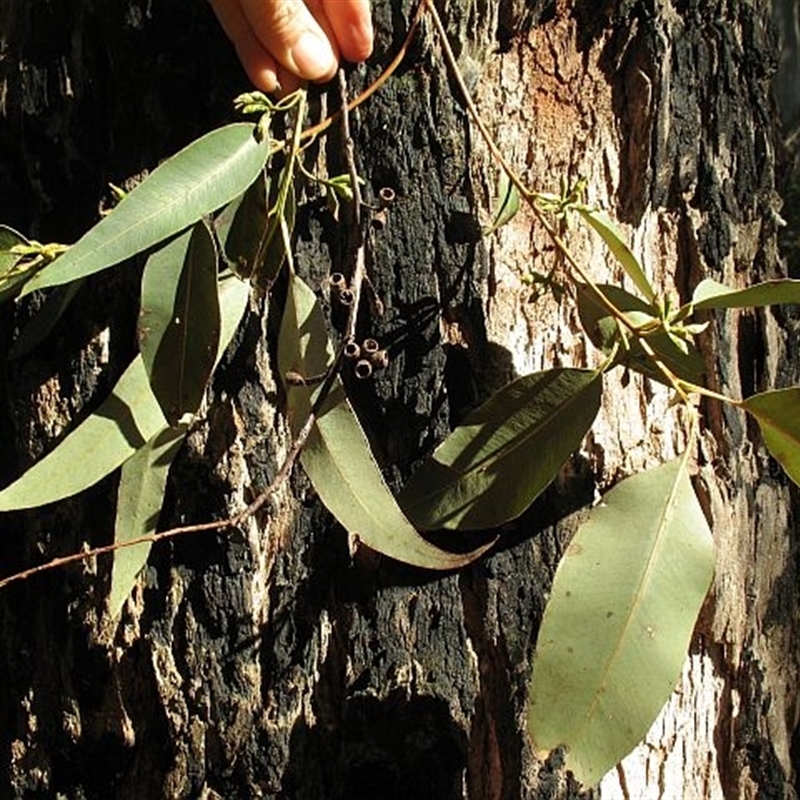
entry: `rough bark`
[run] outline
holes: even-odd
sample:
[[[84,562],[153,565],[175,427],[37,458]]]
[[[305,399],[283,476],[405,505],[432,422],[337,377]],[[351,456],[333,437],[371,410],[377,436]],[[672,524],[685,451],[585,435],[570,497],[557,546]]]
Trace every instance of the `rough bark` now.
[[[104,562],[42,575],[0,595],[3,635],[0,644],[0,793],[8,796],[366,798],[568,798],[580,794],[555,757],[537,762],[524,729],[524,710],[536,632],[558,558],[591,499],[621,477],[672,455],[683,446],[681,421],[658,386],[614,377],[595,430],[544,498],[506,531],[493,555],[461,573],[442,576],[406,568],[360,551],[351,559],[345,534],[318,505],[303,475],[297,474],[268,514],[233,534],[195,536],[157,547],[115,635],[98,624],[109,572]],[[442,6],[462,69],[503,149],[538,189],[554,190],[561,175],[588,177],[591,197],[616,212],[659,285],[686,296],[707,275],[742,284],[778,274],[775,115],[769,87],[776,58],[767,3],[634,0],[615,3],[452,0]],[[354,118],[359,165],[371,192],[388,185],[399,194],[387,228],[374,237],[373,280],[387,310],[370,330],[393,350],[391,366],[377,381],[350,388],[388,477],[395,485],[464,412],[511,376],[550,365],[595,363],[571,307],[534,294],[521,277],[533,267],[545,273],[555,258],[544,236],[524,213],[492,240],[479,237],[497,173],[473,132],[432,36],[419,37],[404,68]],[[229,115],[226,103],[242,87],[238,68],[204,4],[189,2],[8,2],[0,10],[0,219],[40,239],[71,240],[93,221],[106,183],[135,175]],[[603,797],[794,797],[797,710],[797,497],[742,416],[708,404],[698,483],[718,544],[718,572],[679,689],[645,741],[594,793]],[[111,385],[131,354],[137,268],[132,264],[85,288],[51,338],[23,361],[10,362],[0,389],[4,483],[38,456]],[[288,444],[269,344],[277,313],[250,313],[208,396],[208,413],[174,468],[162,525],[227,516],[270,480]],[[798,381],[798,317],[783,311],[718,315],[706,340],[712,385],[735,396]],[[115,480],[44,512],[3,516],[0,549],[3,573],[110,538]],[[345,242],[313,197],[299,208],[297,262],[314,286],[341,265]],[[374,61],[351,74],[354,89],[375,78],[404,35],[410,2],[375,2],[378,42]],[[602,280],[608,268],[598,242],[576,232],[575,248]],[[0,309],[2,351],[31,308]],[[328,163],[341,161],[336,135],[323,146]]]

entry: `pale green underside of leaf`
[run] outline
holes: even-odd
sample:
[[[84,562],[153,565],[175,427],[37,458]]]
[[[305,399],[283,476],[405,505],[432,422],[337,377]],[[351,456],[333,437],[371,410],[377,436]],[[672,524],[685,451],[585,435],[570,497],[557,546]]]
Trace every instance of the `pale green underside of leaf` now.
[[[469,415],[462,425],[455,429],[416,472],[398,497],[400,505],[417,527],[430,530],[441,528],[482,530],[495,527],[521,514],[552,481],[563,463],[579,446],[599,410],[603,376],[593,370],[554,369],[521,377],[509,384]]]
[[[793,482],[800,487],[800,386],[784,389],[770,391],[752,396],[742,402],[742,407],[757,419],[767,448],[772,456],[779,462]]]
[[[165,491],[170,466],[186,435],[187,426],[163,428],[131,457],[122,467],[118,491],[114,543],[120,544],[155,533]],[[138,574],[146,562],[151,548],[151,542],[146,542],[114,551],[108,607],[112,617],[117,618],[134,585]]]
[[[219,292],[220,326],[219,346],[215,364],[216,368],[232,341],[238,327],[247,309],[250,292],[249,284],[227,269],[219,275]]]
[[[800,304],[800,280],[787,279],[766,281],[743,289],[733,289],[711,279],[704,279],[696,288],[693,294],[693,306],[695,310],[725,309],[764,306],[778,304]]]
[[[71,248],[32,278],[23,289],[23,295],[38,289],[66,283],[107,268],[151,247],[186,228],[240,194],[257,178],[269,154],[269,137],[257,143],[252,124],[237,123],[213,131],[190,144],[155,170],[123,199],[116,208],[93,227]]]
[[[10,485],[0,492],[0,512],[37,507],[69,497],[93,485],[119,467],[167,424],[159,405],[150,388],[142,358],[138,355],[121,377],[109,398],[49,453]],[[219,357],[230,342],[246,308],[249,289],[246,283],[227,273],[220,278],[220,304],[222,315],[220,350]]]
[[[604,211],[577,206],[576,209],[586,223],[598,233],[639,290],[649,302],[653,300],[655,293],[637,258],[630,249],[616,225]]]
[[[56,448],[26,471],[19,479],[0,492],[0,511],[33,508],[71,496],[93,485],[119,467],[167,423],[158,404],[150,389],[141,357],[137,357],[123,374],[111,394],[94,413],[63,439]]]
[[[585,785],[594,785],[642,740],[678,681],[698,614],[712,581],[714,558],[712,536],[685,469],[685,460],[679,459],[626,479],[610,491],[576,534],[558,568],[538,639],[528,714],[530,733],[541,756],[559,746],[567,747],[566,765]]]
[[[467,554],[447,553],[421,537],[404,516],[387,486],[373,457],[366,437],[338,379],[322,407],[312,431],[301,453],[301,462],[321,500],[342,525],[364,545],[401,562],[430,569],[454,569],[472,561],[488,549],[489,545]],[[279,344],[279,369],[284,376],[289,372],[309,376],[324,373],[332,358],[322,311],[312,290],[298,277],[291,275]],[[303,386],[291,386],[287,387],[287,402],[293,430],[297,433],[308,417],[316,390]]]

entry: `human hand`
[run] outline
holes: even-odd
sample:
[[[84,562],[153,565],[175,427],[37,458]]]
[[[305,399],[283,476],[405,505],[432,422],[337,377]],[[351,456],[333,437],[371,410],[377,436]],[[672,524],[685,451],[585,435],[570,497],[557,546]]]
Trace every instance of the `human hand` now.
[[[234,45],[242,65],[255,86],[268,93],[274,91],[291,92],[304,80],[325,81],[334,77],[340,57],[353,62],[365,60],[372,53],[373,37],[369,0],[209,0],[225,32]]]

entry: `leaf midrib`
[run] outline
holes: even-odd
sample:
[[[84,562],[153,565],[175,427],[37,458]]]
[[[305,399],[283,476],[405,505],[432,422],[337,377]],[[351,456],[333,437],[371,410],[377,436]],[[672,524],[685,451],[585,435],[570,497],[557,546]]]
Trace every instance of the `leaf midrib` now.
[[[103,240],[97,245],[70,263],[68,257],[69,249],[62,258],[61,264],[58,259],[52,263],[60,265],[60,271],[64,271],[64,262],[76,272],[77,267],[91,257],[114,247],[124,237],[132,234],[143,226],[149,225],[154,218],[168,215],[174,207],[186,204],[212,181],[229,170],[231,164],[240,158],[244,149],[250,145],[248,139],[223,160],[217,162],[217,167],[202,180],[185,191],[172,193],[167,204],[160,206],[128,227],[121,228],[117,234]],[[214,209],[208,209],[190,217],[176,228],[165,228],[167,233],[159,235],[157,242],[173,233],[187,228],[202,218],[203,213]],[[52,276],[52,271],[42,271],[28,282],[23,291],[23,296],[37,289],[47,275]],[[132,193],[126,200],[147,207],[152,201],[144,198],[143,194],[136,196]],[[86,236],[98,236],[105,219],[87,233]],[[219,202],[215,202],[215,208],[224,204],[233,198],[226,196],[219,198]],[[106,264],[102,268],[108,268],[124,260],[128,256],[124,256]],[[106,218],[109,222],[106,228],[111,229],[113,213]],[[187,149],[198,145],[202,138],[189,145]],[[45,282],[45,286],[56,285]],[[139,186],[147,186],[144,182]]]
[[[514,437],[509,444],[475,462],[466,470],[458,472],[457,476],[443,486],[420,496],[413,506],[417,506],[422,503],[449,492],[454,486],[461,482],[470,474],[488,471],[489,467],[511,457],[513,453],[524,445],[552,423],[552,413],[548,420],[543,420],[528,429],[522,436]],[[589,381],[577,392],[571,395],[563,404],[559,405],[559,414],[568,409],[591,388],[599,377],[600,373],[596,372],[593,378]],[[452,465],[439,461],[440,465],[451,470],[458,469]],[[437,461],[435,452],[433,458]]]
[[[398,511],[394,515],[397,519],[397,524],[402,526],[410,535],[411,542],[420,556],[426,558],[436,558],[438,563],[455,567],[463,564],[463,556],[451,556],[425,541],[411,524],[404,518],[391,493],[383,480],[378,467],[373,460],[370,466],[374,467],[375,484]],[[382,521],[371,512],[369,506],[362,501],[359,494],[352,485],[346,470],[341,467],[341,454],[337,449],[330,446],[328,438],[324,433],[324,427],[317,421],[315,425],[325,446],[328,456],[335,465],[349,492],[363,512],[368,520],[375,523],[375,527],[390,539],[396,539],[396,531]],[[349,402],[345,399],[343,403],[348,413],[355,414]],[[370,456],[368,452],[364,456],[370,461]],[[364,541],[368,543],[365,536]]]
[[[662,552],[664,536],[668,526],[667,517],[670,510],[675,503],[679,487],[686,464],[688,449],[682,457],[673,484],[667,499],[662,508],[661,519],[654,543],[641,574],[641,578],[638,583],[634,602],[631,606],[624,625],[605,667],[591,703],[581,724],[576,731],[575,741],[581,740],[585,730],[594,716],[597,707],[622,649],[622,643],[626,641],[638,608],[644,595],[644,590],[650,582],[654,569],[656,554]]]

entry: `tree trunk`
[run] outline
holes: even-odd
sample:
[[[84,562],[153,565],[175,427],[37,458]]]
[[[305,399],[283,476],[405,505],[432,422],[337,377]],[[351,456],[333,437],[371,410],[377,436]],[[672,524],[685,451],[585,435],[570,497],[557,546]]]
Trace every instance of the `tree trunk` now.
[[[695,634],[680,685],[643,744],[589,793],[564,773],[558,754],[539,762],[525,730],[525,708],[538,627],[559,557],[589,504],[622,477],[673,456],[686,442],[666,390],[644,379],[613,374],[594,430],[542,499],[503,532],[495,551],[471,567],[446,576],[412,569],[358,549],[351,557],[346,534],[320,505],[299,469],[266,514],[230,534],[196,534],[155,547],[116,633],[100,624],[109,563],[102,560],[43,574],[0,593],[0,783],[2,796],[364,798],[794,798],[798,698],[797,492],[768,457],[756,429],[734,410],[705,402],[698,485],[717,543],[716,579]],[[783,273],[778,253],[777,130],[770,86],[776,57],[768,2],[450,0],[439,4],[462,70],[504,153],[539,191],[558,191],[560,177],[587,177],[590,197],[618,217],[658,288],[687,297],[704,276],[741,286]],[[373,236],[371,278],[386,310],[369,331],[393,350],[389,368],[373,382],[349,388],[388,479],[395,487],[464,413],[513,376],[555,365],[597,364],[571,303],[537,295],[526,276],[558,266],[544,231],[523,211],[493,238],[480,237],[498,173],[471,124],[430,28],[417,37],[403,68],[353,116],[357,161],[371,193],[388,186],[398,194],[386,227]],[[94,222],[108,182],[122,183],[230,116],[228,103],[245,82],[207,6],[193,2],[4,0],[0,17],[0,220],[38,239],[71,241]],[[133,263],[86,284],[50,337],[23,359],[6,359],[0,393],[3,485],[29,465],[101,400],[132,356],[139,267]],[[289,445],[271,350],[278,312],[252,307],[207,395],[207,412],[173,467],[161,527],[228,517],[271,481]],[[800,382],[798,316],[784,310],[718,314],[704,338],[711,386],[736,397]],[[115,478],[70,501],[0,519],[3,574],[112,539]],[[342,265],[342,234],[313,197],[298,208],[297,266],[314,287]],[[349,75],[353,93],[373,81],[401,43],[413,8],[410,2],[375,0],[376,55]],[[595,239],[576,230],[569,243],[600,281],[620,280]],[[2,354],[34,307],[0,308]],[[335,132],[321,146],[320,161],[341,166],[341,142]]]

